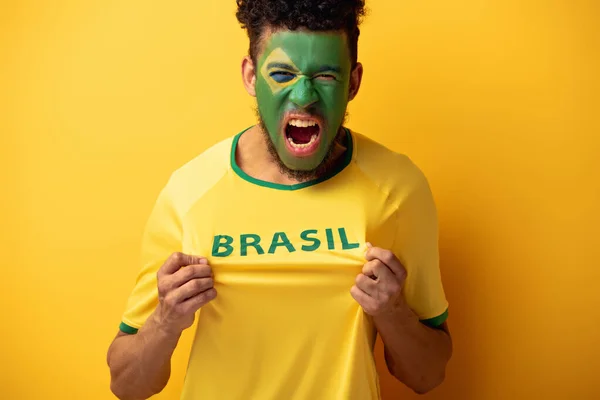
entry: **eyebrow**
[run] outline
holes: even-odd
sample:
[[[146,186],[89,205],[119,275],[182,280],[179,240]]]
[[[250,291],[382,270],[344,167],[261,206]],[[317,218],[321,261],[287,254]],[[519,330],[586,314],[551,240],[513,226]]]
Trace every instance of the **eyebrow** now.
[[[323,65],[325,66],[321,66],[318,70],[317,73],[326,72],[332,72],[341,73],[341,68],[337,66],[329,65]]]
[[[277,68],[286,70],[294,72],[297,70],[290,65],[285,63],[281,63],[273,62],[267,65],[267,68],[270,69]]]
[[[287,70],[293,72],[297,72],[297,70],[292,66],[286,63],[272,62],[267,65],[267,69],[273,69],[277,68]],[[315,73],[330,72],[341,73],[341,69],[339,66],[329,65],[322,65]]]

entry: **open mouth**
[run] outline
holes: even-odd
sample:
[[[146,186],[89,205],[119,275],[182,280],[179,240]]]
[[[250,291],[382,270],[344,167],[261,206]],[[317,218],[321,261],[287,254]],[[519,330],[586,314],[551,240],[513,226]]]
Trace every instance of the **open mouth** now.
[[[285,135],[288,148],[295,154],[299,156],[311,154],[317,147],[320,140],[321,127],[318,120],[310,118],[291,118],[285,126]]]

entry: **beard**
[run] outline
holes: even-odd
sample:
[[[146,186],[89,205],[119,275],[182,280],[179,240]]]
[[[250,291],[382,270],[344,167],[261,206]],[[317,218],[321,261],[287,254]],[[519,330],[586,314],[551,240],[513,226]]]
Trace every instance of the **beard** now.
[[[272,160],[278,167],[281,173],[285,175],[290,179],[303,182],[319,178],[320,177],[326,175],[334,169],[338,160],[334,158],[335,143],[342,143],[345,136],[342,127],[346,121],[347,117],[347,112],[345,113],[344,118],[333,141],[330,144],[325,156],[320,164],[315,168],[311,170],[298,170],[292,169],[283,163],[269,134],[265,123],[257,107],[256,112],[259,122],[259,126],[267,146],[268,152]]]

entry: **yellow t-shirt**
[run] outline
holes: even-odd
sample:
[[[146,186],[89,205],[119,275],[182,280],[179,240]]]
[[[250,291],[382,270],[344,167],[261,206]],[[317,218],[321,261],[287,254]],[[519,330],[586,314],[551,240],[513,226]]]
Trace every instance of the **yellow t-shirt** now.
[[[439,272],[437,214],[428,182],[422,173],[406,156],[395,153],[357,133],[346,130],[348,146],[345,160],[337,170],[319,180],[295,185],[280,185],[252,179],[235,164],[235,150],[241,133],[217,144],[176,171],[160,194],[147,225],[142,248],[143,265],[122,320],[121,331],[135,333],[157,306],[156,272],[170,254],[177,251],[207,257],[213,269],[218,297],[199,311],[195,335],[182,396],[184,400],[209,399],[213,400],[380,399],[379,386],[373,354],[376,333],[371,319],[351,297],[350,290],[365,262],[366,242],[393,251],[408,271],[403,293],[408,303],[425,324],[439,326],[447,316],[447,304]]]

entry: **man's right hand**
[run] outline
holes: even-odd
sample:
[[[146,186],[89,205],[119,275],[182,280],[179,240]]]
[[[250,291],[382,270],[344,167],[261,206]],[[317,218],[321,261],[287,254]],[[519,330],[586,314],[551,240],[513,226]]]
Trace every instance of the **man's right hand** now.
[[[107,355],[107,359],[111,372],[111,390],[119,399],[146,399],[160,392],[167,384],[170,374],[170,361],[182,332],[193,324],[196,311],[216,297],[216,292],[213,286],[213,276],[211,268],[205,258],[178,253],[173,253],[157,272],[159,303],[147,322],[139,330],[136,334],[128,334],[120,331],[112,343]]]
[[[157,324],[165,331],[178,334],[193,324],[196,311],[216,297],[214,286],[212,270],[205,258],[174,252],[162,266],[157,273],[159,300],[159,304],[154,314]]]

